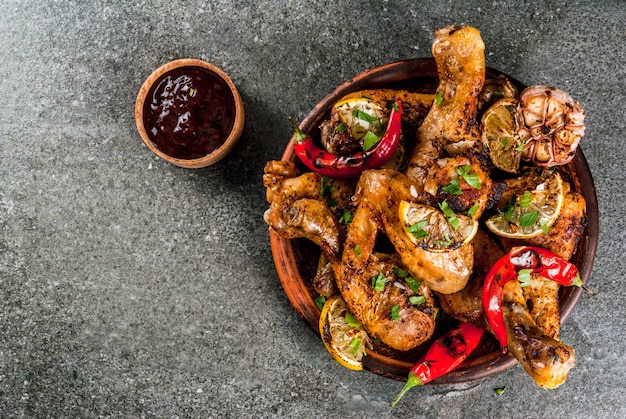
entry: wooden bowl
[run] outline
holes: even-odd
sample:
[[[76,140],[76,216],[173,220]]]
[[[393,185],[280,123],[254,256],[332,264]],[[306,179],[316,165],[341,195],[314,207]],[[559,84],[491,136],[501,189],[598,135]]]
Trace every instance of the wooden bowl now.
[[[314,107],[300,126],[303,131],[315,135],[321,122],[328,117],[332,105],[344,95],[358,90],[380,88],[394,88],[433,93],[438,85],[436,65],[433,58],[419,58],[387,64],[367,71],[343,83]],[[319,252],[315,245],[304,239],[289,240],[281,238],[270,231],[270,242],[277,273],[288,298],[298,314],[315,334],[319,336],[318,323],[320,312],[313,300],[317,296],[311,284],[311,279],[315,274]],[[594,183],[585,157],[579,147],[575,158],[564,168],[573,181],[573,188],[585,197],[587,204],[587,226],[572,260],[579,269],[584,283],[588,283],[596,251],[599,231],[598,206]],[[502,355],[494,338],[485,334],[478,349],[456,370],[432,382],[434,384],[449,384],[470,381],[496,374],[515,365],[518,361],[510,356]],[[364,368],[376,374],[405,382],[409,370],[430,345],[430,341],[411,351],[403,352],[388,350],[369,350],[363,361]],[[560,298],[561,322],[566,320],[581,296],[583,289],[575,287],[561,287]],[[296,161],[293,136],[282,156],[283,160]],[[446,332],[446,324],[440,324],[434,334],[439,335]],[[508,77],[521,91],[525,86],[521,83]],[[488,75],[495,76],[502,73],[488,68]]]
[[[212,64],[196,59],[187,58],[168,62],[157,69],[145,80],[138,93],[135,106],[135,118],[138,131],[141,137],[150,150],[167,161],[177,166],[185,168],[203,168],[216,163],[225,157],[233,148],[242,134],[245,119],[243,102],[235,85],[226,73]],[[187,67],[191,69],[199,67],[218,77],[228,86],[228,102],[234,102],[234,116],[232,126],[228,132],[224,134],[220,146],[203,156],[191,158],[174,157],[159,148],[147,131],[144,111],[146,102],[151,100],[153,86],[166,74],[175,70]],[[218,103],[213,106],[228,106],[223,103]]]

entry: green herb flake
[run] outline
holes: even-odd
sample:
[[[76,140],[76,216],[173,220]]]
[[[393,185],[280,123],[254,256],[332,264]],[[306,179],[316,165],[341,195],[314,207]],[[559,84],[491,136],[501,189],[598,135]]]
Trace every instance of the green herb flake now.
[[[347,131],[347,127],[344,123],[340,123],[337,127],[335,127],[334,131],[337,132],[343,132]]]
[[[349,346],[351,350],[350,352],[352,356],[356,356],[358,352],[361,345],[361,339],[354,337],[349,344]]]
[[[477,203],[475,203],[466,213],[468,217],[473,217],[478,210],[479,208],[479,204]]]
[[[500,396],[505,392],[506,388],[504,385],[503,387],[495,388],[494,390],[497,395]]]
[[[371,123],[375,122],[379,119],[369,114],[358,109],[353,110],[353,116],[366,122]]]
[[[539,211],[532,211],[534,212],[530,212],[526,213],[519,217],[519,225],[522,227],[528,227],[535,224],[537,221],[539,215]]]
[[[357,258],[361,258],[362,255],[360,247],[357,243],[354,247],[354,250],[356,254]]]
[[[352,328],[357,329],[361,328],[361,324],[357,321],[351,312],[347,311],[344,318],[346,323]]]
[[[346,210],[344,210],[340,218],[339,217],[339,222],[344,224],[348,224],[352,221],[353,217],[353,214],[350,212]]]
[[[504,97],[504,93],[500,91],[494,91],[494,95],[500,98],[503,98]]]
[[[408,277],[404,279],[406,280],[405,281],[409,287],[414,293],[418,293],[421,285],[420,281],[412,277]]]
[[[500,141],[502,146],[506,148],[507,147],[509,143],[509,139],[506,137],[502,137]]]
[[[449,247],[452,242],[452,239],[448,236],[447,232],[444,232],[443,235],[444,235],[444,239],[442,240],[436,240],[435,243],[436,244],[440,246],[445,248]]]
[[[437,107],[440,106],[443,100],[443,95],[439,92],[436,93],[435,104]]]
[[[382,138],[378,136],[370,131],[369,132],[368,130],[363,139],[363,150],[368,151],[379,143],[381,139]]]
[[[382,292],[384,289],[387,282],[387,278],[381,273],[378,273],[376,276],[372,277],[372,287],[375,291]]]
[[[451,195],[459,195],[463,193],[460,187],[458,179],[452,179],[449,185],[444,187],[442,187],[442,190],[450,194]]]
[[[511,113],[515,112],[514,111],[514,107],[510,105],[506,105],[508,106],[505,106],[507,110]]]
[[[323,310],[322,309],[326,301],[326,297],[325,297],[321,295],[314,299],[314,301],[319,310]]]
[[[455,213],[448,205],[446,201],[446,199],[438,204],[440,208],[446,217],[448,222],[453,228],[456,231],[459,227],[459,221]]]
[[[512,219],[514,214],[514,206],[516,202],[517,198],[514,194],[509,201],[507,203],[504,209],[500,211],[499,209],[499,213],[503,215],[505,220],[509,222],[511,222]]]
[[[393,105],[394,112],[395,111],[397,112],[399,109],[398,102],[394,102]]]
[[[531,200],[531,194],[529,191],[525,191],[523,195],[520,199],[520,207],[523,208],[527,208],[530,206]]]
[[[399,319],[400,317],[400,308],[398,305],[394,305],[391,309],[391,320],[395,321]]]
[[[195,97],[197,91],[193,88],[190,88],[188,93],[189,93],[190,98],[191,97]]]
[[[405,270],[397,266],[393,266],[392,270],[395,275],[400,278],[405,278],[409,275],[408,271]]]
[[[526,287],[530,285],[532,269],[521,269],[518,273],[517,278],[521,287]]]
[[[406,228],[407,232],[408,232],[413,235],[416,239],[421,239],[426,237],[430,234],[428,232],[424,230],[424,226],[425,228],[427,224],[427,220],[423,220]]]
[[[324,175],[321,179],[321,187],[320,196],[325,197],[329,197],[333,194],[334,188],[331,181],[329,177],[325,176]]]
[[[426,297],[422,295],[418,295],[420,296],[413,296],[409,297],[409,302],[414,305],[420,305],[426,302]]]
[[[523,140],[515,149],[515,151],[521,152],[523,151],[525,146],[525,142]]]
[[[544,221],[543,219],[539,221],[541,228],[543,232],[544,233],[548,233],[550,230],[550,228],[545,220]]]
[[[471,165],[463,165],[465,166],[460,166],[456,168],[456,173],[460,176],[474,189],[481,190],[482,188],[479,177],[477,173],[470,173]]]

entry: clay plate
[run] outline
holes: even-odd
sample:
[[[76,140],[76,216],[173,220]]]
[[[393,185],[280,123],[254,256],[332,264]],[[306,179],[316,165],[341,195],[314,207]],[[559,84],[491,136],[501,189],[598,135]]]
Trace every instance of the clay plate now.
[[[319,124],[327,117],[333,104],[344,95],[358,90],[378,88],[402,88],[415,91],[434,93],[438,84],[436,66],[433,58],[419,58],[387,64],[364,72],[342,84],[315,106],[300,125],[302,130],[313,135],[317,134]],[[313,300],[317,295],[310,284],[316,270],[319,251],[316,246],[304,239],[285,240],[270,231],[270,242],[277,273],[288,298],[298,314],[319,338],[318,323],[320,312]],[[574,189],[583,195],[587,203],[587,225],[573,260],[579,269],[584,283],[588,283],[596,251],[599,231],[598,206],[594,183],[585,157],[579,147],[575,158],[565,168],[572,180]],[[485,334],[479,348],[456,370],[432,382],[434,384],[449,384],[470,381],[496,374],[517,364],[516,358],[502,355],[498,350],[496,341],[489,335]],[[374,347],[363,360],[364,368],[374,373],[404,382],[409,370],[429,345],[430,341],[408,352],[398,352],[385,347]],[[562,322],[566,320],[584,291],[575,287],[562,287],[560,295],[560,306]],[[293,152],[294,138],[292,137],[281,159],[298,162]],[[446,332],[449,325],[441,322],[435,332],[435,337]],[[492,69],[487,69],[488,76],[495,76],[502,73]],[[508,77],[521,90],[526,86],[510,77]]]

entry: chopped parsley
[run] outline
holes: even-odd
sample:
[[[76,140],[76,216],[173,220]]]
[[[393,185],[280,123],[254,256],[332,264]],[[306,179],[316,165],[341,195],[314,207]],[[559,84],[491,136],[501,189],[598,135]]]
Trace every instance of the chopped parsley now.
[[[356,329],[361,328],[361,324],[357,321],[351,312],[347,311],[344,318],[346,323],[351,327]]]
[[[357,243],[354,247],[354,250],[356,254],[357,258],[361,258],[362,255],[360,247]]]
[[[473,188],[478,190],[482,190],[482,186],[480,180],[477,173],[470,173],[471,165],[463,165],[465,166],[460,166],[456,168],[456,173],[461,177]]]
[[[405,277],[405,281],[409,287],[413,292],[418,293],[421,285],[420,281],[412,277],[407,277],[406,279]]]
[[[494,389],[495,393],[499,396],[503,394],[506,389],[506,387],[504,386],[502,387],[496,388]]]
[[[543,219],[539,221],[540,225],[542,229],[543,233],[546,233],[550,231],[550,228],[545,220],[544,221]]]
[[[339,217],[339,222],[344,224],[348,224],[352,221],[353,217],[353,214],[350,212],[346,210],[344,210],[340,218]]]
[[[344,123],[340,123],[337,127],[335,127],[334,131],[337,132],[342,132],[347,131],[347,127]]]
[[[475,213],[476,213],[479,208],[479,207],[478,203],[475,203],[466,213],[468,217],[473,217]]]
[[[387,282],[387,278],[381,273],[378,273],[376,276],[372,277],[372,287],[375,291],[382,292],[384,289]]]
[[[500,141],[502,146],[506,148],[508,146],[509,140],[507,137],[502,137]]]
[[[319,310],[323,310],[322,309],[326,301],[326,297],[322,296],[324,295],[320,295],[314,299],[314,301]]]
[[[518,273],[517,278],[521,287],[526,287],[530,285],[530,284],[532,269],[521,269]]]
[[[349,344],[351,350],[350,352],[352,356],[356,356],[358,352],[361,345],[361,339],[354,337]]]
[[[523,208],[527,208],[530,206],[531,200],[531,193],[528,191],[526,191],[520,199],[520,207]]]
[[[452,195],[459,195],[463,193],[460,187],[458,179],[452,179],[449,185],[444,187],[442,187],[442,190]]]
[[[435,104],[437,107],[442,103],[443,99],[443,95],[439,92],[436,93]]]
[[[533,211],[524,214],[519,217],[519,225],[522,227],[528,227],[536,223],[538,219],[539,215],[539,211]]]
[[[444,235],[444,239],[442,240],[436,240],[435,243],[436,244],[444,248],[450,246],[451,242],[452,244],[452,239],[448,236],[447,232],[444,232],[443,235]]]
[[[459,226],[459,221],[454,211],[450,208],[445,200],[438,204],[440,208],[446,217],[448,222],[453,228],[456,232]]]
[[[358,109],[353,110],[353,116],[366,122],[371,123],[375,122],[379,119],[369,114]]]
[[[399,315],[400,311],[400,307],[398,305],[394,305],[391,309],[391,320],[397,320],[401,317]]]
[[[381,139],[382,138],[370,131],[367,131],[363,139],[363,148],[366,152],[378,144]]]
[[[423,220],[406,228],[407,232],[408,232],[414,236],[415,238],[420,239],[427,237],[429,233],[423,229],[427,226],[427,220]]]
[[[194,88],[190,88],[189,91],[189,95],[190,97],[194,97],[196,94],[196,90]]]
[[[409,302],[414,305],[420,305],[426,302],[426,297],[422,295],[418,295],[420,296],[413,296],[409,297]]]
[[[393,273],[397,276],[401,278],[405,278],[409,275],[408,271],[405,270],[397,266],[395,266],[391,269],[393,269]]]
[[[523,140],[515,149],[515,151],[521,152],[523,151],[525,146],[525,142]]]

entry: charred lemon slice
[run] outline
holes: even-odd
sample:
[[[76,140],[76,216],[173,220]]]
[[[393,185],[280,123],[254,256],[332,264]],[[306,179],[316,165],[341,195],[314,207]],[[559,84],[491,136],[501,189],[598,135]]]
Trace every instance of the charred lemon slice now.
[[[335,108],[341,121],[345,126],[352,138],[361,142],[373,144],[383,135],[386,128],[387,118],[387,112],[385,108],[370,99],[363,97],[355,97],[342,100],[335,104]],[[364,143],[364,149],[367,149]]]
[[[497,168],[506,172],[513,173],[517,173],[519,169],[524,147],[520,138],[518,132],[520,126],[521,116],[519,109],[519,102],[513,98],[502,98],[495,102],[485,113],[482,118],[482,141],[484,145],[488,150],[492,161]]]
[[[348,310],[343,298],[339,295],[335,295],[327,300],[322,309],[319,324],[319,329],[322,340],[327,350],[338,363],[343,366],[352,370],[362,370],[362,359],[366,354],[366,348],[371,347],[370,340],[366,332],[354,319]]]
[[[564,196],[563,179],[557,171],[551,173],[539,183],[533,189],[514,194],[509,197],[505,207],[499,210],[499,213],[489,218],[486,222],[486,226],[494,233],[500,236],[518,239],[525,239],[535,237],[545,232],[556,222],[562,207]]]
[[[431,206],[401,201],[398,210],[401,223],[404,227],[407,234],[415,244],[424,249],[433,252],[445,252],[453,250],[471,241],[476,235],[478,228],[478,221],[461,214],[455,214],[445,203],[440,204],[441,211]]]

